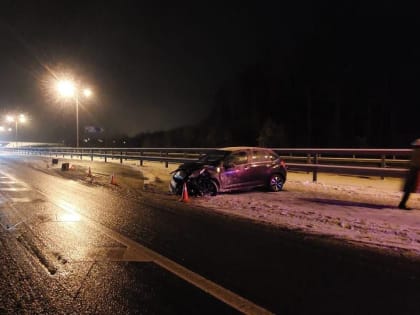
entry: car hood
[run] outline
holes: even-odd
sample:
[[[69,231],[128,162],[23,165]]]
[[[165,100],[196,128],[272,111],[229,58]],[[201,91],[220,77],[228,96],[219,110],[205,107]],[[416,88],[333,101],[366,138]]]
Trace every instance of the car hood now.
[[[178,169],[189,170],[193,170],[201,168],[206,164],[202,162],[188,162],[181,165],[180,165]]]
[[[181,165],[177,168],[180,169],[185,170],[192,171],[203,168],[204,167],[214,167],[216,163],[207,163],[199,161],[195,161],[197,162],[188,162]]]

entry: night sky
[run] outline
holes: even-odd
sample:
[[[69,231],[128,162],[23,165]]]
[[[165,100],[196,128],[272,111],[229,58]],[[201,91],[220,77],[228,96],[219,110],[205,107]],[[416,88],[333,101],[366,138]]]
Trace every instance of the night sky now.
[[[250,66],[261,64],[279,73],[290,73],[291,82],[308,80],[330,82],[332,77],[342,81],[350,80],[352,88],[345,97],[355,103],[372,97],[372,93],[390,101],[396,110],[395,119],[407,119],[406,124],[416,124],[415,116],[420,113],[418,92],[420,68],[418,7],[406,7],[390,1],[368,2],[305,1],[283,2],[261,1],[32,1],[1,1],[0,20],[0,113],[16,110],[27,113],[31,118],[30,124],[21,127],[22,140],[55,141],[71,138],[75,127],[74,103],[58,99],[53,95],[50,83],[54,76],[71,75],[85,85],[93,89],[95,97],[81,103],[80,120],[81,127],[90,125],[104,128],[108,134],[125,134],[132,136],[147,131],[165,130],[195,123],[205,118],[217,104],[216,95],[221,88]],[[359,82],[364,82],[362,91]],[[354,111],[361,111],[356,105]]]
[[[220,82],[227,79],[244,64],[251,62],[255,58],[256,34],[253,6],[242,6],[240,1],[221,6],[213,2],[203,3],[120,1],[2,1],[0,32],[2,47],[0,54],[0,105],[3,110],[18,108],[32,116],[32,132],[40,137],[49,137],[52,132],[62,133],[61,127],[73,128],[74,120],[74,106],[53,100],[45,89],[45,82],[51,72],[57,74],[71,72],[78,79],[92,87],[96,97],[85,104],[80,116],[81,126],[92,125],[103,127],[108,131],[125,133],[133,135],[142,131],[168,129],[201,119],[209,110],[213,96]]]

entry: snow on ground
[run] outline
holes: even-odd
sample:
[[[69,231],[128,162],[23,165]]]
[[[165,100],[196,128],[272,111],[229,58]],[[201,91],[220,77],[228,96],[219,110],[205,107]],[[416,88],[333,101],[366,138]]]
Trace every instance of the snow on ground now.
[[[317,183],[312,182],[312,174],[289,172],[287,181],[282,192],[275,193],[262,190],[245,192],[220,194],[214,197],[190,198],[190,204],[198,210],[203,207],[227,215],[237,216],[305,233],[332,238],[359,246],[368,247],[395,252],[402,255],[420,258],[420,194],[412,194],[407,204],[414,209],[410,211],[400,210],[396,207],[401,199],[402,179],[387,179],[319,174]],[[133,162],[123,162],[130,167],[116,170],[120,192],[140,192],[144,194],[153,193],[153,198],[169,200],[181,204],[177,201],[179,197],[168,194],[168,186],[171,172],[177,165],[170,165],[168,169],[161,163],[145,162],[143,166]],[[70,176],[81,178],[86,182],[109,187],[109,173],[97,173],[93,169],[93,179],[86,176],[88,167],[93,162],[73,160],[73,172],[66,173]],[[49,159],[43,159],[47,166]]]
[[[283,191],[278,193],[268,192],[262,190],[237,193],[220,194],[214,197],[196,198],[190,198],[192,204],[215,210],[221,212],[308,233],[318,235],[330,236],[363,246],[402,251],[409,255],[420,256],[420,195],[412,194],[408,203],[414,210],[408,211],[396,208],[402,196],[401,190],[402,180],[388,178],[384,179],[322,174],[318,174],[318,182],[312,182],[312,174],[289,172],[287,181]],[[153,178],[155,175],[163,184],[149,183],[156,188],[166,191],[170,177],[169,171],[159,163],[152,167],[150,162],[144,172],[145,177]]]

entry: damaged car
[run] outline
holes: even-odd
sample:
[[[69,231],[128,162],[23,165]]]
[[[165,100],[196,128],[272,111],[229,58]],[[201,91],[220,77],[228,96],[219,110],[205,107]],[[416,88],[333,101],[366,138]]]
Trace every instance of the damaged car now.
[[[202,196],[214,196],[221,192],[239,191],[252,189],[259,187],[265,187],[270,191],[277,192],[282,190],[287,177],[287,169],[283,160],[271,149],[256,147],[226,147],[209,152],[201,157],[198,161],[185,163],[179,166],[176,170],[171,173],[172,177],[170,183],[170,191],[181,196],[183,188],[187,187],[189,195]]]

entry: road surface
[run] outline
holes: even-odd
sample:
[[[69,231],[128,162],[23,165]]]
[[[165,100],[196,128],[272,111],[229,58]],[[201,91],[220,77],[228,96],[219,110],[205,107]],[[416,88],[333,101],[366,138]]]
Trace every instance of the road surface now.
[[[374,313],[415,314],[420,306],[420,269],[415,261],[381,253],[352,248],[326,238],[312,236],[232,217],[223,216],[211,211],[168,199],[160,200],[152,194],[143,194],[140,190],[122,191],[109,185],[98,185],[73,180],[60,176],[60,171],[53,173],[34,167],[30,158],[11,156],[0,156],[0,196],[2,201],[0,209],[1,263],[0,314],[28,313],[167,314],[223,314],[248,313],[305,314],[312,313],[351,314]],[[121,166],[101,164],[94,169],[103,174],[117,173],[133,176]]]

